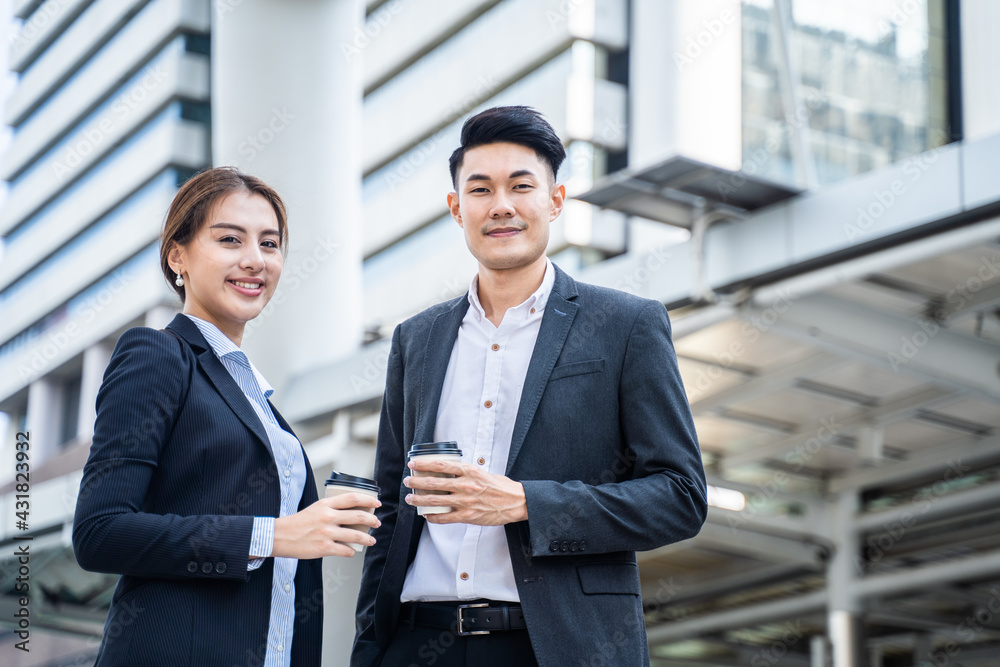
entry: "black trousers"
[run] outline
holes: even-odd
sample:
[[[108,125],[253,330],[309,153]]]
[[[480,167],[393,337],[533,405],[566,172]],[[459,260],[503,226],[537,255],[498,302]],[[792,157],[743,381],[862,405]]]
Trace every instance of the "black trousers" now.
[[[398,626],[381,663],[381,667],[537,667],[537,662],[526,630],[513,630],[481,635],[458,636],[453,630],[418,627],[411,628],[406,621]]]

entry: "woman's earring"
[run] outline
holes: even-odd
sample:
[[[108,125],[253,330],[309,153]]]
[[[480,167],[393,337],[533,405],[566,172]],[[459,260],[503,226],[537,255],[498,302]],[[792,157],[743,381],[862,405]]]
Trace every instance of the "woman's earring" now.
[[[175,280],[175,285],[178,287],[182,287],[184,284],[184,280],[180,273],[177,273],[177,276]]]

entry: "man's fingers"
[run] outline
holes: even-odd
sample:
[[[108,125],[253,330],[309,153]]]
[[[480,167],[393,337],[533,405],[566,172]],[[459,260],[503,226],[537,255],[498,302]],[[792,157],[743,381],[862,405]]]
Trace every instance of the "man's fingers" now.
[[[424,460],[417,458],[408,462],[409,470],[425,472],[435,472],[456,475],[463,475],[469,466],[463,463],[441,460]]]
[[[334,509],[348,509],[358,507],[364,507],[377,508],[381,506],[381,502],[373,496],[361,493],[348,493],[337,496],[326,498],[321,498],[317,502]]]

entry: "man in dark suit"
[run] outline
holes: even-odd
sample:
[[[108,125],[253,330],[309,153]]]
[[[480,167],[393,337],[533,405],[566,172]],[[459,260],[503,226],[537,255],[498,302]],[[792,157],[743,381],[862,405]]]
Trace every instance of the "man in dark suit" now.
[[[701,528],[707,509],[704,474],[692,420],[672,346],[668,319],[663,304],[575,281],[546,259],[549,226],[562,210],[566,190],[555,179],[566,152],[552,128],[536,111],[523,107],[499,107],[468,119],[450,165],[455,191],[448,195],[449,207],[480,267],[467,295],[430,308],[397,326],[392,339],[374,473],[383,491],[375,546],[368,549],[357,612],[357,635],[351,662],[355,667],[425,665],[645,665],[649,662],[635,553],[692,537]],[[456,440],[463,451],[462,462],[406,460],[412,443]],[[448,513],[417,516],[418,507],[451,507]],[[444,473],[453,478],[413,476],[414,471]],[[450,495],[413,494],[415,490],[445,491]]]

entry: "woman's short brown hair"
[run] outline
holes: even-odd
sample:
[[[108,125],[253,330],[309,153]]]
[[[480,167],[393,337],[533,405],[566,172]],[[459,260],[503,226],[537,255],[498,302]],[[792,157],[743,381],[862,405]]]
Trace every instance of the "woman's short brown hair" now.
[[[258,178],[244,173],[234,167],[223,166],[205,170],[193,176],[182,185],[173,200],[167,214],[161,239],[160,255],[161,269],[168,283],[183,301],[185,297],[185,288],[175,284],[175,275],[168,262],[169,253],[174,245],[186,246],[202,228],[213,205],[232,192],[243,192],[261,196],[268,201],[274,210],[278,224],[280,249],[284,252],[287,246],[287,216],[284,203],[276,191]]]

